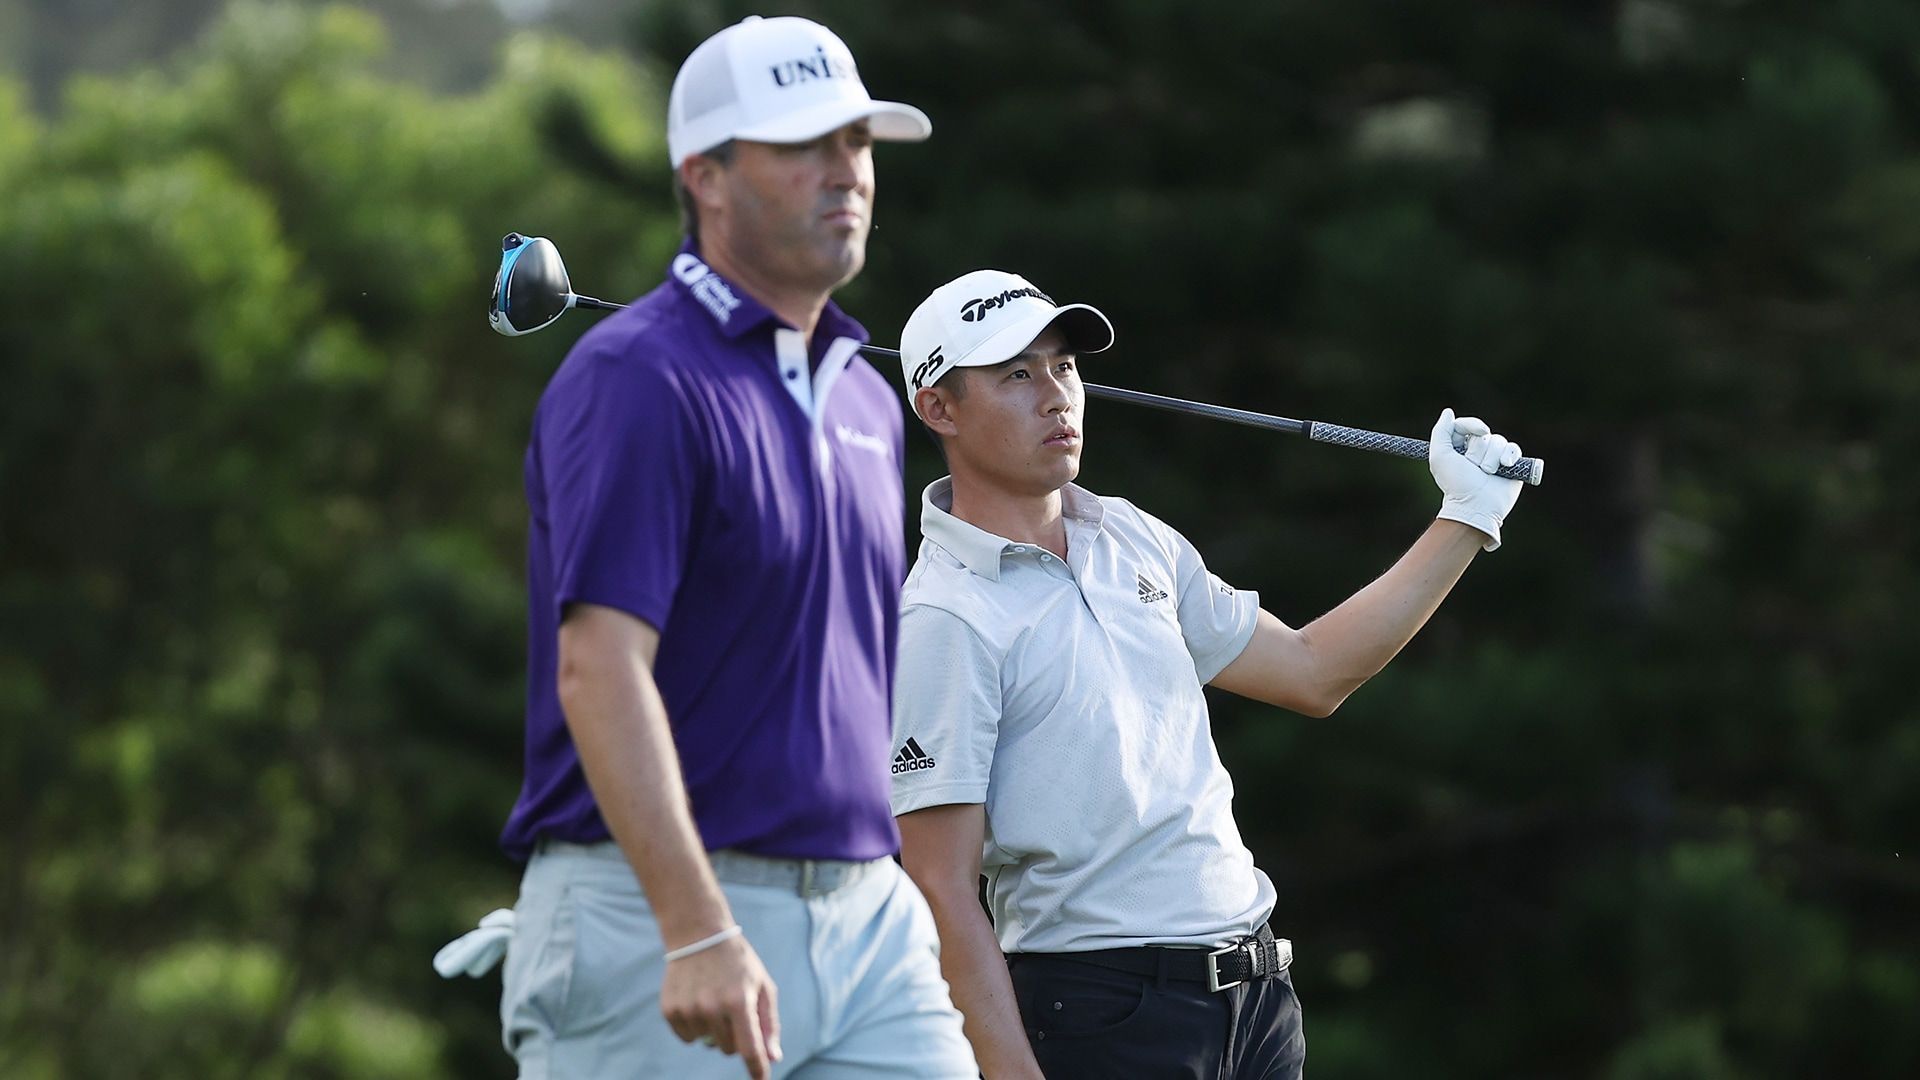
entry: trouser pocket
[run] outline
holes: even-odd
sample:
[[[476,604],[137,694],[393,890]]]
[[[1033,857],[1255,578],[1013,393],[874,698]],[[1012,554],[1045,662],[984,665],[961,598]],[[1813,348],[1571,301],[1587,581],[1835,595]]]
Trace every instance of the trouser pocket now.
[[[1172,983],[1162,986],[1150,977],[1115,971],[1062,958],[1030,955],[1017,958],[1011,968],[1016,999],[1035,1058],[1049,1080],[1076,1080],[1080,1078],[1151,1077],[1161,1080],[1216,1078],[1229,1017],[1224,998],[1191,984]]]
[[[551,896],[529,896],[525,891],[516,907],[515,931],[509,942],[503,974],[501,1013],[503,1044],[518,1059],[531,1042],[548,1043],[562,1031],[574,979],[577,937],[572,888],[562,885]]]

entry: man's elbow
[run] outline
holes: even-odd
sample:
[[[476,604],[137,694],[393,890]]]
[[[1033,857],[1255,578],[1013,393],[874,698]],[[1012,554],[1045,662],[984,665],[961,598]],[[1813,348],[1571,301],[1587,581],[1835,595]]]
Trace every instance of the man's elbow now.
[[[1362,671],[1318,651],[1311,627],[1298,632],[1303,661],[1296,670],[1301,674],[1295,685],[1295,700],[1287,706],[1304,715],[1314,718],[1328,718],[1377,671]]]
[[[572,715],[579,704],[592,680],[585,664],[577,654],[563,651],[556,672],[556,693],[565,714]]]
[[[951,867],[930,859],[914,859],[910,851],[902,850],[902,867],[928,902],[929,906],[937,911],[952,902],[953,897],[969,891],[969,887],[961,885],[961,875]]]
[[[1294,702],[1291,706],[1293,711],[1311,718],[1323,719],[1331,716],[1345,700],[1346,694],[1323,693]]]
[[[650,625],[621,611],[582,604],[571,607],[559,630],[555,690],[563,709],[570,717],[581,707],[591,708],[612,689],[624,693],[628,687],[644,682],[651,669],[658,644],[658,632]]]
[[[1315,681],[1294,678],[1275,680],[1265,685],[1224,687],[1248,697],[1293,713],[1313,718],[1324,718],[1331,715],[1351,693],[1351,688],[1339,687]]]
[[[959,888],[945,882],[930,882],[920,888],[938,927],[945,931],[953,917],[958,914],[979,910],[977,892]]]
[[[1339,701],[1316,701],[1296,705],[1293,711],[1313,719],[1324,719],[1330,717],[1338,708]]]
[[[555,690],[564,715],[570,724],[575,717],[592,713],[594,700],[603,700],[615,669],[604,654],[593,648],[563,648],[557,664]]]
[[[1301,699],[1290,705],[1295,711],[1312,718],[1323,719],[1332,716],[1347,699],[1363,684],[1365,680],[1341,680],[1335,681],[1318,682],[1306,691]]]
[[[915,858],[916,853],[903,845],[902,867],[926,900],[937,921],[944,922],[951,913],[965,909],[968,904],[978,908],[978,876],[969,881],[965,873],[945,860],[919,853],[923,857]]]
[[[1252,688],[1250,696],[1291,712],[1313,718],[1329,717],[1358,686],[1347,681],[1324,677],[1320,673],[1297,670],[1267,681],[1265,686]]]

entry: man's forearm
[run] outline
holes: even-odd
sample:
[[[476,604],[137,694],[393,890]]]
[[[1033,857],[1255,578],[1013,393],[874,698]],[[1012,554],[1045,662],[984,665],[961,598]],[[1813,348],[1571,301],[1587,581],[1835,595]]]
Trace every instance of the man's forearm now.
[[[732,925],[732,916],[710,866],[692,816],[666,712],[650,672],[639,656],[601,656],[583,660],[562,675],[562,698],[567,722],[599,810],[639,880],[669,948],[698,940]]]
[[[1480,550],[1485,537],[1478,531],[1456,522],[1438,519],[1387,572],[1300,632],[1311,654],[1320,681],[1337,702],[1380,671],[1425,624]]]
[[[925,890],[941,940],[941,965],[954,1002],[964,1017],[964,1030],[986,1080],[1042,1077],[1025,1035],[1006,962],[992,928],[974,893],[963,888]]]

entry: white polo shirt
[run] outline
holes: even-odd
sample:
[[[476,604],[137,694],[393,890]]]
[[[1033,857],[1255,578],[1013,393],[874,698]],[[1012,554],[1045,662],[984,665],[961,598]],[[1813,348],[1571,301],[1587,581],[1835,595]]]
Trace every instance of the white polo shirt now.
[[[1151,944],[1211,945],[1251,933],[1271,915],[1276,895],[1269,878],[1255,867],[1231,816],[1232,785],[1213,744],[1203,686],[1242,652],[1255,629],[1259,599],[1214,577],[1186,538],[1123,499],[1099,497],[1073,484],[1063,490],[1067,565],[1043,548],[990,534],[951,515],[951,480],[942,478],[923,494],[923,545],[903,590],[895,707],[894,814],[940,805],[984,803],[986,820],[983,866],[996,933],[1005,952],[1069,952]]]

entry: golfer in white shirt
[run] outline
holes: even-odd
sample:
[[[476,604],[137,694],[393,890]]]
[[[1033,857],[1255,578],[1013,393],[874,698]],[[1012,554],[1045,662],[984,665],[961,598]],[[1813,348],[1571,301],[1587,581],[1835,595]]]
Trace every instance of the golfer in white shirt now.
[[[1289,973],[1291,944],[1268,929],[1276,891],[1243,844],[1231,813],[1232,783],[1214,748],[1202,686],[1210,685],[1311,716],[1325,716],[1390,660],[1425,622],[1479,551],[1494,549],[1521,484],[1491,474],[1520,450],[1477,420],[1443,412],[1433,430],[1430,465],[1444,498],[1437,518],[1387,573],[1305,628],[1293,629],[1208,571],[1197,550],[1172,528],[1126,501],[1075,486],[1085,439],[1085,399],[1077,361],[1112,344],[1109,320],[1088,305],[1058,305],[1018,275],[982,269],[940,287],[913,314],[902,337],[903,373],[916,415],[941,441],[951,474],[924,492],[921,552],[904,589],[896,686],[893,797],[908,872],[931,902],[943,947],[942,965],[985,1077],[1299,1077],[1306,1047]],[[990,914],[977,902],[983,873]]]

